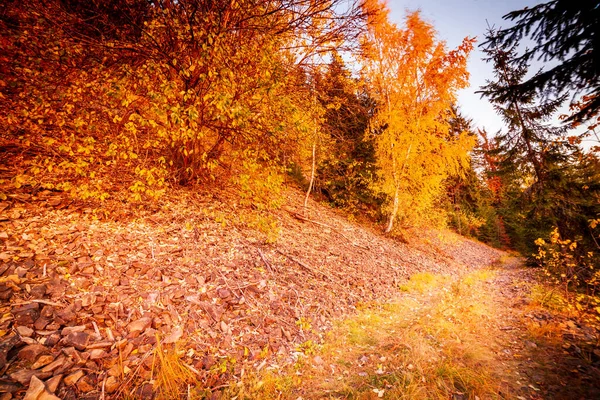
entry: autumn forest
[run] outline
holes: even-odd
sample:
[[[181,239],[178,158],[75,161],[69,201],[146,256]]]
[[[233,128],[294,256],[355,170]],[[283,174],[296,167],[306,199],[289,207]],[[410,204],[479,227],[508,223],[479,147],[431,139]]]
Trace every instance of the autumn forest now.
[[[452,49],[420,11],[406,11],[400,25],[391,20],[389,6],[384,0],[7,0],[0,4],[0,378],[0,399],[153,398],[569,398],[569,387],[579,386],[578,398],[600,395],[600,271],[600,65],[598,37],[600,2],[553,0],[506,14],[503,27],[490,26],[484,37],[467,37]],[[477,93],[491,103],[505,126],[496,133],[474,124],[471,110],[459,106],[458,93],[469,86],[468,61],[478,47],[494,71]],[[495,350],[488,333],[495,331],[502,350]]]

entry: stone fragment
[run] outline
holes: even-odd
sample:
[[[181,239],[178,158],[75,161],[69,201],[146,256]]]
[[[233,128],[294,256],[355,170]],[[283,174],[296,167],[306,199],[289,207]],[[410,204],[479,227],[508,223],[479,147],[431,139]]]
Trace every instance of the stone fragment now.
[[[50,393],[55,393],[62,379],[63,375],[57,375],[45,381],[45,385],[47,389]]]
[[[65,377],[64,380],[64,384],[68,386],[71,386],[76,384],[85,374],[82,370],[78,370]]]
[[[30,370],[22,369],[8,375],[12,380],[16,381],[25,386],[30,382],[32,376],[36,376],[40,379],[45,379],[52,375],[51,373],[38,370]]]
[[[106,357],[107,355],[106,351],[102,349],[94,349],[90,351],[90,359],[92,360],[96,360],[101,359]]]
[[[24,347],[17,353],[17,357],[22,360],[30,362],[34,362],[40,355],[48,352],[48,348],[40,344],[31,344]]]
[[[95,389],[95,387],[89,376],[85,376],[77,382],[77,386],[78,390],[84,393],[87,393]]]
[[[42,393],[47,390],[44,384],[39,378],[35,377],[37,376],[32,376],[29,385],[29,387],[23,399],[24,400],[37,400]]]
[[[85,332],[73,332],[66,336],[63,340],[66,346],[72,346],[81,351],[86,349],[90,339],[90,335]]]
[[[143,331],[151,325],[152,321],[152,319],[148,317],[144,317],[130,323],[127,327],[127,328],[130,333],[137,332],[141,332]]]
[[[40,314],[39,305],[38,303],[32,303],[13,307],[11,311],[14,316],[14,320],[16,324],[21,325],[32,325],[36,321]]]
[[[32,364],[31,368],[34,369],[38,369],[47,365],[48,365],[54,361],[54,357],[51,355],[42,355]]]
[[[16,329],[20,336],[25,337],[31,337],[33,334],[34,333],[33,329],[30,328],[25,326],[18,326]]]
[[[57,369],[63,365],[65,361],[65,357],[61,355],[52,362],[42,368],[43,373],[44,372],[52,372]]]
[[[113,393],[119,388],[120,384],[116,377],[112,376],[110,376],[106,379],[105,386],[105,390],[108,394]]]

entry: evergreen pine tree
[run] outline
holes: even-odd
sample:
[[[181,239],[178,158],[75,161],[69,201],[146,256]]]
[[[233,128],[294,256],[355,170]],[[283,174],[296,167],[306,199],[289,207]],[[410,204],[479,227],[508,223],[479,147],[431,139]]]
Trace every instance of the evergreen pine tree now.
[[[564,99],[542,99],[535,90],[524,92],[512,91],[509,96],[504,95],[510,88],[518,85],[526,79],[528,68],[526,61],[518,58],[515,50],[517,45],[499,45],[484,50],[488,56],[487,60],[493,63],[495,80],[487,82],[480,92],[490,100],[506,124],[506,130],[497,133],[495,140],[497,145],[487,151],[497,162],[496,171],[491,171],[492,179],[499,179],[502,193],[497,199],[498,212],[505,225],[514,245],[521,251],[529,253],[536,238],[545,236],[555,225],[564,230],[564,204],[555,202],[558,188],[569,178],[565,171],[573,154],[574,149],[565,138],[566,128],[552,125],[551,120]],[[494,41],[496,31],[490,30],[488,34],[488,41]]]
[[[509,96],[504,95],[510,88],[523,82],[528,72],[528,66],[526,61],[518,58],[516,52],[516,45],[501,45],[483,50],[487,55],[487,61],[493,63],[495,79],[482,87],[480,93],[487,97],[507,126],[506,132],[500,132],[496,135],[500,145],[496,151],[502,154],[500,161],[500,167],[505,173],[510,172],[521,177],[521,184],[529,186],[529,190],[535,190],[544,185],[550,164],[559,162],[568,146],[568,142],[563,139],[565,128],[553,126],[549,121],[565,99],[541,99],[535,90],[524,92],[511,91]],[[498,34],[494,30],[490,30],[487,36],[489,42]]]
[[[592,118],[600,109],[600,58],[598,53],[600,44],[600,0],[552,0],[547,2],[508,13],[503,18],[514,22],[513,26],[498,31],[495,35],[487,37],[485,44],[488,50],[493,50],[499,46],[513,46],[526,36],[532,41],[532,46],[519,57],[509,61],[516,67],[537,58],[546,61],[554,61],[550,67],[533,76],[518,82],[513,82],[497,94],[507,100],[516,92],[524,94],[534,91],[542,92],[546,97],[558,97],[567,94],[574,98],[578,95],[584,95],[579,106],[569,120],[576,122],[583,122]]]

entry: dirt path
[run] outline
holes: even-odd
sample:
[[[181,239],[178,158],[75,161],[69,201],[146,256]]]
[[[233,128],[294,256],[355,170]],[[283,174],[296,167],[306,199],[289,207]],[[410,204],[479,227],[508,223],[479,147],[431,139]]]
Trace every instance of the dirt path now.
[[[518,392],[521,397],[528,398],[559,399],[600,399],[600,332],[597,325],[598,315],[589,315],[571,309],[565,301],[561,291],[555,291],[540,283],[540,278],[536,271],[522,266],[518,259],[509,259],[499,271],[495,279],[490,282],[497,291],[498,321],[505,325],[501,329],[505,332],[504,341],[511,344],[506,351],[499,354],[499,359],[511,366],[515,374]]]
[[[367,305],[356,315],[337,324],[321,346],[305,343],[298,361],[291,371],[267,373],[244,387],[249,397],[272,398],[315,399],[319,398],[398,399],[442,398],[461,399],[515,398],[520,399],[600,399],[600,376],[598,372],[598,331],[584,325],[567,312],[543,305],[537,299],[543,289],[534,270],[523,267],[519,259],[507,258],[496,267],[454,276],[420,273],[413,275],[407,284],[401,286],[402,293],[394,303]]]

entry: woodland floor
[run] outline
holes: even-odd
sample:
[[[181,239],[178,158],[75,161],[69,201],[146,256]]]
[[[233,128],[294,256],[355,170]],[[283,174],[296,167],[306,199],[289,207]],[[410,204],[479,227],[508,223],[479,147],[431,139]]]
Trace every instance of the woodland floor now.
[[[262,398],[317,399],[325,398],[390,399],[600,399],[600,355],[597,328],[582,321],[582,315],[557,309],[548,298],[561,295],[539,284],[537,271],[522,266],[522,259],[504,256],[493,266],[455,276],[440,274],[418,273],[400,287],[402,293],[389,303],[375,303],[364,307],[356,314],[339,321],[318,349],[285,371],[252,379],[272,386],[262,391],[252,391],[252,384],[247,390],[251,397]],[[539,302],[542,292],[546,302]]]
[[[201,195],[183,191],[155,207],[132,207],[110,201],[98,207],[74,203],[54,192],[35,192],[25,187],[0,204],[0,399],[169,398],[233,397],[245,391],[247,397],[402,397],[397,389],[406,382],[417,398],[452,396],[456,398],[600,398],[598,332],[566,311],[537,305],[532,296],[538,279],[534,272],[511,261],[482,274],[505,254],[449,232],[414,232],[405,243],[378,235],[375,230],[350,221],[336,211],[311,202],[309,214],[303,214],[301,194],[290,191],[283,209],[267,212],[237,205],[223,194]],[[442,374],[444,389],[433,389],[434,376],[414,374],[418,366],[405,358],[426,354],[399,351],[395,345],[387,346],[376,361],[374,354],[342,342],[331,342],[332,333],[339,341],[350,331],[347,326],[372,313],[379,322],[357,324],[379,328],[383,344],[404,332],[438,344],[420,343],[440,361],[459,353],[456,363],[465,371],[482,370],[487,383],[471,387],[452,374]],[[347,369],[329,366],[337,345],[348,358],[355,350],[363,352],[357,360],[340,360]],[[373,375],[356,367],[374,364],[376,381],[360,382]],[[457,334],[459,347],[444,344],[451,332]],[[466,351],[471,345],[481,350],[482,360]],[[329,381],[343,383],[345,389],[320,386]],[[380,325],[383,313],[396,326]],[[433,316],[443,327],[422,323]],[[454,314],[440,304],[463,307]],[[182,387],[166,388],[169,382],[182,382]],[[415,376],[427,385],[415,385]],[[472,316],[466,309],[481,309]],[[437,329],[446,335],[436,339]]]

